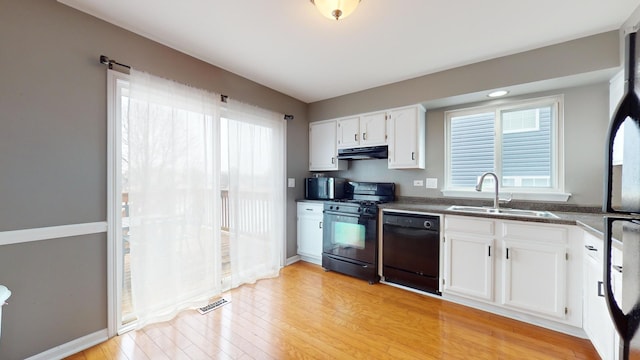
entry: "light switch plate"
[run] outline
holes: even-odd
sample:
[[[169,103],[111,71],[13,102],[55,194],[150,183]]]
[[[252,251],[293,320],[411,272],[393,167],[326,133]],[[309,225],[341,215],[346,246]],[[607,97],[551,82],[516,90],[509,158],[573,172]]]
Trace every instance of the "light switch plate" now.
[[[414,180],[413,185],[417,187],[422,187],[423,185],[423,181],[421,180]]]
[[[433,189],[437,189],[437,178],[426,178],[426,188]]]
[[[295,188],[295,178],[288,178],[288,187],[291,188]]]

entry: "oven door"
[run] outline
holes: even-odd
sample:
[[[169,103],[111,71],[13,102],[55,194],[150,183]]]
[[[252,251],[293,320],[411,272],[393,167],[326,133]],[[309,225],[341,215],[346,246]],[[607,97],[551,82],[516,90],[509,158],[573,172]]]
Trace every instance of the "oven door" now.
[[[355,215],[325,210],[324,213],[323,252],[327,254],[342,257],[351,260],[355,260],[366,263],[373,264],[376,262],[377,250],[377,216],[373,214],[369,215]]]

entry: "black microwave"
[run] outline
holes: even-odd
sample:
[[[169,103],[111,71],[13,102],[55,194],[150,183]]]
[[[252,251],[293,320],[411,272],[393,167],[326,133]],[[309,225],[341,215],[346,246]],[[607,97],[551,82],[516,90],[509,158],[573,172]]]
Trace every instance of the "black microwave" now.
[[[305,187],[305,199],[312,200],[325,200],[340,199],[344,198],[346,180],[341,178],[329,177],[314,177],[312,178],[306,178]]]

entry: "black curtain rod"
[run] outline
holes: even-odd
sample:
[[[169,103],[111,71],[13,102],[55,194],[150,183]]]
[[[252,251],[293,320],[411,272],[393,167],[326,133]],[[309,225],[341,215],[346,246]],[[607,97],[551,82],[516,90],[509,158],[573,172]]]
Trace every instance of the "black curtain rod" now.
[[[100,55],[100,63],[106,65],[108,65],[109,69],[113,69],[113,64],[124,67],[131,69],[130,65],[123,64],[111,59],[104,55]],[[294,116],[293,115],[285,114],[284,116],[284,120],[293,120]],[[228,96],[226,95],[221,95],[221,101],[225,103],[227,102]]]
[[[113,69],[113,64],[118,65],[130,69],[132,68],[128,65],[120,63],[112,59],[110,59],[106,56],[104,55],[100,55],[100,63],[106,65],[108,65],[109,69]]]

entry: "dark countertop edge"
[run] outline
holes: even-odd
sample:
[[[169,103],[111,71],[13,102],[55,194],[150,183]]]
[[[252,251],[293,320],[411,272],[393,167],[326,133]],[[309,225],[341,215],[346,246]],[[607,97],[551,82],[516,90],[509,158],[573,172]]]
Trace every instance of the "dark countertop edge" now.
[[[378,206],[384,211],[405,211],[423,213],[432,213],[472,217],[530,222],[579,226],[581,228],[600,238],[604,238],[604,214],[591,212],[576,212],[545,210],[549,211],[559,218],[544,218],[520,216],[473,213],[447,210],[452,204],[434,204],[410,202],[402,202],[385,203]]]
[[[463,199],[429,199],[413,197],[397,197],[395,202],[380,204],[379,208],[383,210],[392,210],[425,213],[431,213],[486,218],[566,225],[575,225],[597,237],[604,239],[604,214],[599,206],[582,206],[562,204],[531,202],[512,202],[503,207],[531,210],[548,211],[554,214],[559,218],[542,218],[508,215],[469,213],[447,210],[451,205],[491,206],[491,201]],[[296,202],[303,202],[322,203],[329,200],[318,200],[296,199]]]

